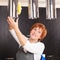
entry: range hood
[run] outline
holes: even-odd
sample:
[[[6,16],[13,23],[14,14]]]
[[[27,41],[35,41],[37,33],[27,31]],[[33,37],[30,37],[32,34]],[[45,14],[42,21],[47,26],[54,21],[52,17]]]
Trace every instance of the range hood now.
[[[38,0],[29,0],[28,7],[28,18],[31,19],[35,19],[39,18],[39,9],[38,4]]]
[[[8,8],[9,16],[12,17],[18,17],[17,12],[17,6],[18,0],[9,0]]]
[[[46,0],[46,19],[56,19],[57,18],[56,9],[55,4],[56,6],[55,1],[56,0]]]

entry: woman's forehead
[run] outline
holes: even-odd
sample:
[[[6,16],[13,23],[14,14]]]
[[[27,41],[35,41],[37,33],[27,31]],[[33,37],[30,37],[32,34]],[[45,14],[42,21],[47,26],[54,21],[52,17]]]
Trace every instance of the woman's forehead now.
[[[41,27],[37,27],[39,26],[33,28],[37,28],[41,29]]]
[[[40,27],[35,27],[32,29],[37,29],[42,30],[42,28]]]

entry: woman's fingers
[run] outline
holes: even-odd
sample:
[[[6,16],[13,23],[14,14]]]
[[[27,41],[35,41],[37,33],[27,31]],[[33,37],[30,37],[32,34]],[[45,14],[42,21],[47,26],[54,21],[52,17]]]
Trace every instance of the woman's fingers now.
[[[9,25],[9,27],[13,27],[14,22],[12,18],[8,17],[7,20],[7,21]]]
[[[17,22],[13,21],[15,20],[10,17],[8,17],[8,23],[9,21],[10,25],[13,25]]]
[[[10,17],[8,17],[9,22],[14,22],[14,20]]]
[[[18,19],[16,21],[18,24]]]
[[[18,20],[15,21],[17,22],[13,21],[15,20],[10,17],[8,17],[7,21],[9,25],[9,27],[12,27],[13,29],[17,27],[18,29]]]
[[[8,16],[7,21],[9,25],[9,27],[12,27],[13,29],[17,27],[18,29],[18,18],[15,23],[15,21],[13,21],[15,20],[10,17],[9,18]]]
[[[10,21],[8,16],[7,21],[10,26]]]

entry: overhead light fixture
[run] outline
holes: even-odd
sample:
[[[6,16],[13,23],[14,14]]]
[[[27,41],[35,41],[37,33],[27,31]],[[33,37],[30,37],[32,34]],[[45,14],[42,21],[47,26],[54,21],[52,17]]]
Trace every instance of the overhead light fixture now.
[[[39,18],[39,9],[38,4],[38,0],[29,0],[28,7],[28,13],[29,19],[35,19]]]
[[[9,16],[14,18],[15,19],[16,19],[19,17],[17,16],[21,14],[21,10],[22,10],[20,2],[17,0],[9,0],[8,9]]]
[[[55,5],[55,0],[46,0],[46,19],[56,19],[57,17]]]
[[[8,9],[10,18],[11,17],[17,17],[18,16],[17,13],[17,6],[18,0],[9,0]]]

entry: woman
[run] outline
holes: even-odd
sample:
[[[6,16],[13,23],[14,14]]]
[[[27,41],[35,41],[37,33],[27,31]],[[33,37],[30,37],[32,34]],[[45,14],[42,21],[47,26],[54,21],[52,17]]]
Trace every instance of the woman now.
[[[30,38],[29,38],[22,34],[18,26],[18,20],[16,20],[16,22],[14,21],[14,19],[11,18],[11,17],[8,17],[7,21],[9,26],[9,30],[12,35],[18,43],[19,44],[20,48],[22,47],[22,49],[20,49],[20,51],[18,52],[18,54],[17,54],[17,60],[40,60],[41,59],[41,56],[45,48],[45,45],[41,42],[46,36],[47,35],[47,30],[46,28],[45,25],[42,24],[42,23],[36,23],[31,27],[31,29],[30,29]],[[23,51],[22,51],[23,50]]]

